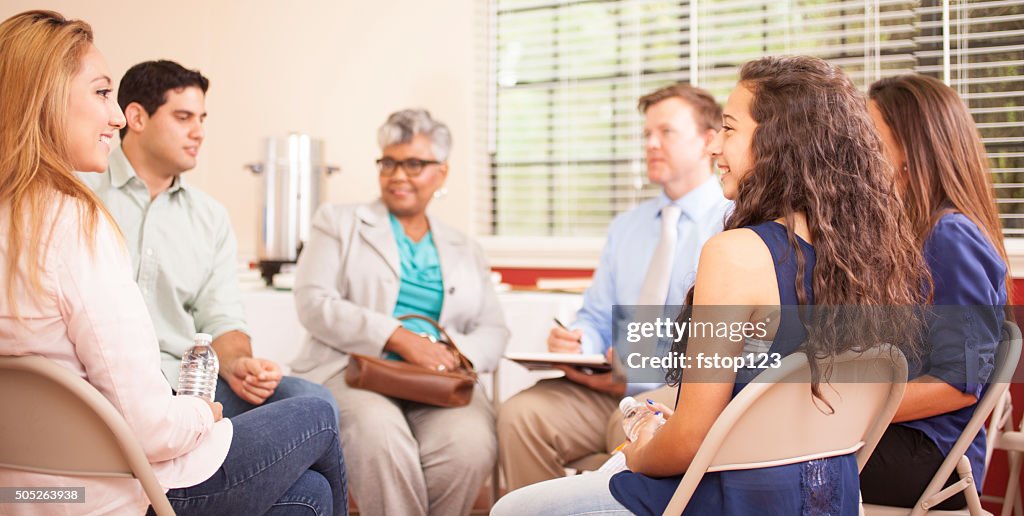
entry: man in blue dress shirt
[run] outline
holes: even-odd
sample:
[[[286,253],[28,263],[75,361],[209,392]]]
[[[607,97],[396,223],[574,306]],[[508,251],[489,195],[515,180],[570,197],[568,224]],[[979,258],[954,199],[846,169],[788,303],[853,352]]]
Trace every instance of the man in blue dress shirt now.
[[[673,246],[665,248],[671,271],[656,277],[658,282],[668,281],[655,296],[663,301],[646,300],[642,303],[680,305],[696,276],[697,264],[703,244],[721,230],[731,203],[724,198],[718,179],[713,173],[708,146],[721,126],[721,108],[707,91],[685,84],[674,84],[641,97],[638,108],[645,114],[644,132],[648,179],[662,187],[662,194],[613,219],[592,286],[585,292],[583,305],[569,329],[553,327],[548,338],[549,352],[607,354],[613,343],[613,305],[640,305],[642,288],[649,298],[648,268],[655,268],[655,253],[662,239],[662,212],[678,214]],[[623,439],[617,402],[626,394],[671,405],[676,391],[658,384],[622,383],[610,373],[588,375],[566,367],[566,378],[545,380],[509,399],[501,408],[498,421],[499,449],[509,490],[563,476],[565,463],[614,449]]]

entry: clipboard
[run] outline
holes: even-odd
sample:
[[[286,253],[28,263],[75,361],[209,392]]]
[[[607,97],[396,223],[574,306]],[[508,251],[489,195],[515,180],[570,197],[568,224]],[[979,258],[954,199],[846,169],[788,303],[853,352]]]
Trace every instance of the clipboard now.
[[[531,370],[554,370],[556,365],[564,365],[578,368],[585,371],[589,370],[589,374],[606,372],[611,371],[612,367],[603,355],[597,354],[582,354],[539,352],[532,353],[514,352],[505,354],[504,358],[517,363]]]

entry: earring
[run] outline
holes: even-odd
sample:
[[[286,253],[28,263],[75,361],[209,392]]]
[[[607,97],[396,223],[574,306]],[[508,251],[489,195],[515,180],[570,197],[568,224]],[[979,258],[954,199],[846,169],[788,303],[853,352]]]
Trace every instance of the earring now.
[[[448,192],[446,187],[442,185],[439,189],[434,191],[433,196],[434,199],[439,199],[447,195]]]

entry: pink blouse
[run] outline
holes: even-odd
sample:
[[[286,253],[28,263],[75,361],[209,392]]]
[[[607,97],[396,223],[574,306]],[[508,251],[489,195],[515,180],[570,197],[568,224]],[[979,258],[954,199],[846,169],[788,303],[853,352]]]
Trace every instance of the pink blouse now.
[[[174,396],[160,369],[158,342],[143,299],[131,275],[130,257],[115,228],[104,216],[99,215],[95,243],[90,250],[81,227],[77,201],[66,201],[62,208],[53,209],[52,231],[42,270],[42,293],[34,302],[21,281],[16,288],[15,301],[21,321],[16,320],[6,295],[0,295],[0,355],[40,355],[55,361],[88,381],[114,405],[138,438],[164,489],[194,486],[211,477],[224,461],[232,438],[232,424],[227,418],[215,423],[207,403],[190,396]],[[149,502],[137,480],[55,476],[0,469],[0,487],[85,487],[85,504],[4,504],[3,512],[32,514],[143,513]],[[10,211],[6,206],[0,207],[0,258],[6,257]],[[6,267],[0,266],[0,285],[8,286]]]

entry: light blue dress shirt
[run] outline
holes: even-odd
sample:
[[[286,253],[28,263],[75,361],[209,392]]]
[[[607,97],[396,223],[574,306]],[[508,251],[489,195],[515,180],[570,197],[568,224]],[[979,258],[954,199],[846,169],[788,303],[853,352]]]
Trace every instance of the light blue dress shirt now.
[[[582,306],[572,327],[583,330],[582,345],[584,353],[605,353],[612,345],[613,305],[635,305],[650,262],[660,239],[662,209],[672,203],[680,207],[681,213],[677,227],[678,235],[666,305],[682,305],[687,292],[695,280],[698,261],[704,243],[712,236],[722,231],[725,219],[733,204],[724,198],[719,180],[714,176],[676,201],[671,201],[663,192],[656,197],[615,218],[611,224],[598,267],[595,271],[591,287],[585,292]],[[627,385],[627,393],[632,394],[655,388],[657,384],[637,384]]]

